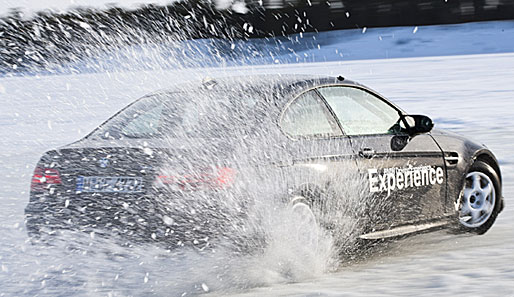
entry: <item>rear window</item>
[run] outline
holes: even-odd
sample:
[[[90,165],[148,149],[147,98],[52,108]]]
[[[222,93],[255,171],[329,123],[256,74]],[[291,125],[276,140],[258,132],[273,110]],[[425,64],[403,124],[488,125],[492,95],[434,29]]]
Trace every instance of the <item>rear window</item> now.
[[[144,139],[173,137],[204,138],[224,138],[237,137],[249,133],[255,123],[252,112],[258,102],[255,97],[223,93],[210,92],[186,93],[170,93],[155,95],[143,98],[128,106],[92,133],[90,137],[105,139]]]

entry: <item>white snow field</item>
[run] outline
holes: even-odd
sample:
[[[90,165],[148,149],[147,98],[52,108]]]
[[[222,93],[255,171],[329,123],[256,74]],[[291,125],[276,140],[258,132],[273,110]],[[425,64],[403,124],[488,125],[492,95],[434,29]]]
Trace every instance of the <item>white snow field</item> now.
[[[416,27],[398,27],[339,30],[316,33],[303,33],[276,37],[245,40],[206,39],[180,41],[165,43],[155,40],[149,44],[129,46],[105,52],[91,58],[77,61],[70,64],[57,64],[51,63],[44,69],[48,73],[76,73],[160,70],[181,68],[243,66],[263,64],[279,64],[340,61],[458,55],[504,53],[514,52],[514,21],[493,21],[446,25],[439,25]],[[99,43],[98,48],[108,48],[108,44]]]
[[[4,78],[0,80],[0,269],[0,296],[64,296],[68,295],[91,296],[121,296],[136,295],[180,296],[207,292],[214,295],[277,296],[388,296],[437,295],[454,296],[508,296],[514,294],[514,227],[512,205],[514,159],[514,54],[476,55],[300,64],[213,69],[118,73]],[[242,75],[260,73],[295,73],[341,75],[361,82],[384,94],[409,112],[430,115],[438,128],[446,128],[485,143],[497,154],[503,171],[506,208],[490,231],[482,236],[456,235],[442,231],[401,240],[391,247],[356,264],[344,264],[336,270],[327,271],[299,257],[290,259],[288,263],[276,264],[287,251],[287,246],[259,259],[241,259],[239,263],[229,262],[221,254],[202,257],[193,253],[177,256],[149,247],[124,250],[116,246],[88,236],[80,241],[72,237],[70,244],[76,248],[56,246],[44,247],[30,245],[24,229],[23,210],[27,202],[31,174],[37,160],[45,150],[66,144],[83,136],[115,112],[141,95],[180,81],[225,75]]]
[[[263,56],[256,63],[280,63],[273,65],[143,71],[135,70],[155,65],[139,65],[131,59],[117,61],[125,71],[90,74],[6,77],[0,79],[0,296],[188,296],[197,294],[259,296],[455,296],[514,296],[514,212],[511,207],[514,182],[514,22],[490,22],[463,25],[367,29],[365,33],[358,29],[305,35],[299,38],[313,40],[311,45],[297,44],[294,40],[284,41],[277,55]],[[44,151],[64,145],[81,138],[117,111],[142,95],[183,81],[230,75],[265,74],[263,73],[341,75],[365,84],[383,94],[411,114],[426,114],[433,119],[437,127],[451,130],[486,144],[497,154],[502,169],[506,208],[490,231],[483,236],[457,235],[442,231],[403,239],[355,263],[339,258],[336,265],[324,253],[307,260],[286,242],[267,251],[263,255],[233,258],[222,250],[206,256],[194,252],[174,253],[150,246],[125,248],[91,235],[69,234],[69,241],[51,246],[31,245],[25,231],[23,210],[27,202],[31,175],[37,161]],[[264,52],[277,44],[264,45],[262,40],[252,44]],[[296,61],[316,61],[311,63],[293,63]],[[246,62],[251,58],[241,57]]]

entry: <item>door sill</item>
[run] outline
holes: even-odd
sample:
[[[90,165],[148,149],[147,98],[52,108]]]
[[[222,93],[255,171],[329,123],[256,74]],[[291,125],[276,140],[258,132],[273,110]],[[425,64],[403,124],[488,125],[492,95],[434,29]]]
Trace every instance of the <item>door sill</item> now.
[[[423,231],[444,226],[450,223],[450,220],[442,220],[438,221],[413,225],[408,225],[397,227],[391,229],[373,232],[365,234],[359,236],[360,239],[373,240],[391,238],[409,234]]]

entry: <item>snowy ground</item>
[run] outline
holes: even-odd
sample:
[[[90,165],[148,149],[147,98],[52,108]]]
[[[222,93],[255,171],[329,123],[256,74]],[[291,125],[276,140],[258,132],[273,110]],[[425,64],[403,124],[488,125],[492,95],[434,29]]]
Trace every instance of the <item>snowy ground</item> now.
[[[349,30],[299,36],[304,41],[284,41],[278,54],[257,61],[278,65],[156,71],[133,71],[92,74],[0,78],[0,296],[64,295],[105,296],[149,295],[176,296],[207,291],[213,295],[276,296],[329,295],[333,296],[430,295],[514,296],[514,224],[510,219],[514,214],[511,208],[514,185],[514,55],[514,22],[491,22],[461,25],[359,30]],[[417,236],[397,242],[387,249],[355,264],[345,264],[338,271],[322,272],[311,262],[295,259],[285,267],[277,269],[276,260],[288,253],[287,246],[278,247],[263,258],[249,258],[227,264],[223,254],[201,257],[193,253],[177,256],[149,247],[126,250],[94,238],[72,239],[75,249],[60,247],[42,248],[28,244],[24,224],[23,210],[27,202],[30,179],[35,163],[44,151],[77,140],[128,103],[145,94],[181,81],[211,76],[255,74],[261,73],[293,73],[342,75],[365,84],[385,95],[410,113],[430,115],[437,127],[449,129],[487,144],[499,157],[504,177],[504,194],[507,206],[490,232],[483,236],[457,236],[441,232]],[[275,45],[252,43],[263,52]],[[298,64],[296,61],[341,61]],[[443,56],[447,55],[483,53],[478,55]],[[397,59],[384,59],[392,57],[412,57]],[[139,70],[142,65],[130,65]],[[129,61],[119,60],[126,66]]]
[[[249,296],[285,295],[289,296],[322,295],[336,296],[399,295],[440,295],[505,296],[514,295],[514,229],[512,203],[514,164],[514,54],[478,55],[320,63],[179,71],[32,77],[22,78],[4,78],[0,80],[0,171],[0,238],[0,296],[29,295],[111,295],[118,296],[151,294],[171,296],[204,291],[206,285],[213,295],[230,294]],[[222,264],[214,260],[187,256],[181,259],[169,259],[156,252],[132,250],[130,257],[111,256],[94,249],[98,244],[91,240],[92,251],[66,252],[58,248],[42,249],[28,244],[23,223],[23,209],[27,201],[30,176],[36,161],[45,150],[68,143],[82,136],[123,106],[139,96],[178,81],[220,75],[239,75],[243,73],[308,73],[342,75],[361,82],[381,92],[409,112],[426,114],[432,117],[438,127],[450,129],[485,143],[498,155],[504,174],[504,193],[507,207],[490,232],[483,236],[455,236],[441,232],[413,237],[396,243],[389,249],[357,264],[347,265],[335,272],[326,273],[314,272],[291,278],[262,265],[234,267],[233,274],[252,275],[251,289],[237,289],[240,285],[215,285],[215,266]],[[294,265],[290,268],[308,271],[309,267]],[[103,249],[117,249],[104,244]]]
[[[341,61],[457,55],[504,53],[514,52],[514,21],[494,21],[447,25],[439,25],[416,27],[366,28],[329,31],[318,33],[303,33],[270,38],[243,40],[203,39],[169,43],[163,43],[157,40],[144,45],[136,45],[102,53],[89,59],[81,60],[68,64],[57,64],[50,62],[44,73],[78,73],[133,71],[180,68],[241,66],[250,65]],[[108,44],[97,44],[98,48],[108,48]],[[37,72],[43,69],[32,69]]]

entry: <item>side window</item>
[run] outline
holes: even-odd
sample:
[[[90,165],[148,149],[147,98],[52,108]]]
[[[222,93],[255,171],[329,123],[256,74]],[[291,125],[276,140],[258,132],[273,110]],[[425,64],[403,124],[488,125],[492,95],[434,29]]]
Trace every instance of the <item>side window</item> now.
[[[121,128],[121,133],[125,136],[129,138],[150,138],[157,135],[160,127],[163,108],[162,103],[148,110],[138,110],[132,114],[132,119],[129,119],[129,122],[125,126]]]
[[[284,132],[293,137],[313,137],[334,136],[342,134],[335,120],[321,99],[315,91],[309,91],[299,96],[287,107],[282,116],[280,124]]]
[[[325,98],[337,117],[346,135],[390,134],[393,127],[399,119],[398,111],[393,107],[374,95],[364,90],[357,88],[345,86],[336,86],[332,87],[323,87],[318,89],[321,95]]]
[[[124,109],[92,133],[92,137],[103,139],[113,139],[132,138],[136,139],[149,138],[156,138],[160,136],[163,123],[164,111],[165,106],[164,106],[163,102],[154,98],[147,97],[141,99],[130,105]]]

